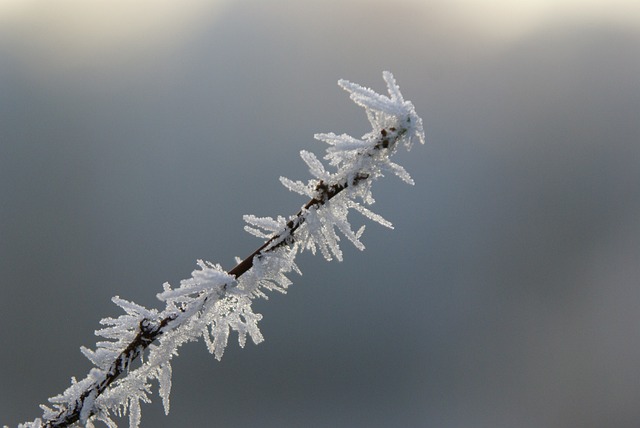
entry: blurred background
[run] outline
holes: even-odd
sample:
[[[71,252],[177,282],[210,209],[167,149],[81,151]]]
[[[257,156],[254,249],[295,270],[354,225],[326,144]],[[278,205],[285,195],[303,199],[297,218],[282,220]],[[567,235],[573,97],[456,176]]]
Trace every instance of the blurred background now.
[[[362,0],[90,1],[0,0],[0,424],[14,425],[41,415],[38,405],[67,388],[71,375],[82,379],[91,367],[78,348],[94,346],[100,318],[121,314],[109,299],[115,295],[155,308],[162,283],[189,277],[198,257],[232,268],[234,256],[248,256],[261,242],[243,231],[242,214],[290,215],[306,201],[279,185],[278,176],[307,180],[309,176],[298,150],[325,151],[312,137],[317,131],[362,135],[370,129],[363,113],[335,83],[340,77],[383,91],[382,70],[391,70],[425,122],[428,145],[396,156],[417,181],[413,188],[392,177],[377,183],[375,211],[394,222],[393,232],[370,223],[364,237],[365,253],[344,245],[345,263],[329,263],[305,253],[298,260],[303,272],[286,295],[255,303],[266,342],[239,349],[234,336],[221,363],[215,360],[201,343],[185,345],[174,362],[171,413],[165,417],[155,391],[153,404],[143,406],[142,427],[228,426],[233,427],[639,427],[640,419],[640,3],[632,0],[487,0]],[[368,223],[353,214],[354,224]]]

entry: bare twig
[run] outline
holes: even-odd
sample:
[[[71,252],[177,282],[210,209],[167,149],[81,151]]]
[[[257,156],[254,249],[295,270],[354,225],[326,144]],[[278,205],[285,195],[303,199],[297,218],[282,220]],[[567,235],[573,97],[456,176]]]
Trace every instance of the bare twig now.
[[[92,402],[99,396],[130,367],[133,362],[140,357],[149,346],[170,327],[172,322],[180,315],[176,312],[158,320],[146,319],[140,320],[138,333],[129,344],[115,359],[99,380],[94,381],[79,395],[76,401],[53,418],[42,422],[45,428],[60,428],[69,427],[80,420],[81,414],[88,400]],[[283,232],[272,237],[228,272],[232,276],[238,278],[248,271],[253,265],[255,259],[284,245],[290,245],[294,243],[296,230],[305,222],[308,210],[319,209],[329,201],[349,187],[355,187],[370,177],[363,173],[334,184],[329,185],[320,180],[315,187],[316,195],[311,199],[286,223],[286,227]],[[405,131],[392,128],[382,129],[376,143],[367,150],[371,153],[363,153],[364,156],[373,155],[376,151],[392,149],[395,144]],[[92,408],[85,417],[91,416],[94,412]]]

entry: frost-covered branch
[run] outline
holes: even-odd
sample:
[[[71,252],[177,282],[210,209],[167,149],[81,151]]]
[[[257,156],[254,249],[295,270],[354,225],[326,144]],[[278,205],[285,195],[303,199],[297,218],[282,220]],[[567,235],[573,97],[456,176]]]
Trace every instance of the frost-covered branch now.
[[[169,397],[171,386],[171,360],[182,344],[202,338],[210,352],[218,359],[222,358],[231,329],[237,332],[240,346],[245,346],[247,334],[255,344],[264,341],[257,324],[262,316],[252,311],[251,302],[256,297],[268,298],[266,292],[274,290],[284,293],[291,282],[286,275],[292,271],[300,273],[295,263],[296,255],[305,250],[320,251],[325,258],[343,260],[337,230],[359,249],[365,249],[360,239],[365,227],[353,232],[347,217],[351,209],[387,227],[392,227],[390,222],[365,207],[374,202],[371,192],[372,182],[389,171],[410,184],[414,183],[404,168],[389,159],[401,145],[409,149],[415,141],[425,143],[422,122],[415,112],[413,104],[404,100],[391,73],[385,72],[383,76],[388,88],[388,97],[342,79],[338,84],[347,91],[355,103],[365,108],[372,130],[359,139],[343,134],[318,134],[314,137],[330,145],[324,158],[335,171],[330,173],[314,154],[303,150],[300,155],[308,166],[313,178],[306,183],[280,177],[285,188],[310,198],[294,216],[272,218],[247,215],[245,230],[265,240],[264,244],[226,273],[219,265],[198,260],[199,267],[175,289],[165,282],[163,291],[156,296],[165,304],[164,310],[149,309],[116,296],[112,300],[126,312],[120,317],[100,320],[104,327],[95,333],[107,340],[97,342],[95,351],[82,347],[82,352],[95,366],[83,380],[72,379],[72,385],[63,393],[49,399],[52,406],[42,406],[44,413],[42,417],[20,426],[26,428],[85,426],[92,427],[97,420],[111,427],[117,427],[111,416],[128,415],[130,427],[139,427],[141,415],[140,402],[150,402],[151,382],[157,380],[165,411],[169,413]]]

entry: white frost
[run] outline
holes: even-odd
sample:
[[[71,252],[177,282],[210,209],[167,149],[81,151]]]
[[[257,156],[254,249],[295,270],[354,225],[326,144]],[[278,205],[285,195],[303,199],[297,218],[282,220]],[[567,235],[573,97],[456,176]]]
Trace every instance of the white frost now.
[[[38,428],[65,412],[78,409],[79,421],[89,428],[99,421],[112,428],[117,426],[110,416],[129,416],[129,427],[138,427],[141,419],[141,402],[150,402],[151,381],[157,381],[165,412],[170,412],[169,398],[171,387],[171,361],[182,344],[202,338],[210,352],[218,359],[222,358],[232,331],[237,332],[239,345],[244,348],[248,336],[256,345],[264,340],[257,324],[263,316],[252,311],[251,302],[256,297],[267,298],[267,293],[273,291],[285,293],[291,282],[287,275],[292,272],[301,274],[295,262],[296,255],[302,251],[321,252],[327,260],[343,260],[339,236],[345,237],[359,249],[365,249],[361,239],[365,226],[354,231],[348,219],[349,211],[353,210],[386,227],[392,228],[391,223],[365,206],[374,202],[371,190],[373,181],[389,171],[407,183],[414,184],[405,168],[389,160],[401,144],[409,150],[415,141],[425,143],[422,121],[410,101],[405,101],[391,72],[383,72],[389,95],[381,95],[372,90],[344,80],[338,82],[349,93],[352,100],[364,108],[372,127],[371,131],[358,139],[345,134],[323,133],[314,136],[329,145],[324,158],[334,171],[330,173],[314,154],[304,150],[300,153],[313,178],[306,183],[281,177],[280,181],[288,189],[311,199],[296,216],[274,218],[245,215],[246,231],[268,241],[262,252],[252,259],[252,267],[237,278],[215,264],[198,260],[198,268],[175,289],[168,282],[157,296],[166,305],[164,310],[149,309],[116,296],[112,301],[126,312],[118,318],[104,318],[100,322],[104,327],[95,332],[106,340],[98,342],[94,351],[82,346],[81,351],[95,366],[85,378],[79,381],[72,379],[71,386],[63,393],[49,399],[53,407],[43,406],[43,418],[19,425],[25,428]],[[125,372],[98,396],[95,387],[105,380],[109,372],[115,368]],[[143,347],[130,347],[143,331],[148,334],[159,333]],[[139,356],[143,362],[134,368],[129,364]],[[117,360],[121,366],[113,367]]]

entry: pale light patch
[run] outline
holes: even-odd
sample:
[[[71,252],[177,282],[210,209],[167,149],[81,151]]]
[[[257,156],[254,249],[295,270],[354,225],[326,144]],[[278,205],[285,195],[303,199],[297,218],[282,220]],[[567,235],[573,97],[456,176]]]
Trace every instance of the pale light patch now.
[[[592,25],[612,25],[636,28],[640,21],[640,2],[629,0],[523,0],[519,1],[505,0],[437,0],[433,1],[413,0],[404,0],[404,2],[419,5],[427,12],[434,13],[457,29],[460,28],[463,32],[479,33],[492,38],[497,42],[511,42],[551,24],[563,23],[567,25],[579,23],[586,23]]]
[[[35,68],[41,66],[51,71],[65,71],[78,65],[90,63],[97,66],[122,59],[129,60],[139,54],[168,49],[186,39],[203,25],[211,25],[221,13],[229,2],[228,0],[60,0],[54,2],[45,0],[0,0],[0,35],[12,54]]]

